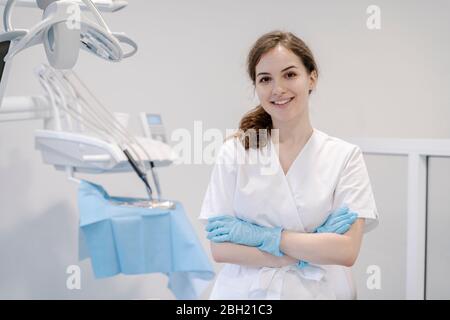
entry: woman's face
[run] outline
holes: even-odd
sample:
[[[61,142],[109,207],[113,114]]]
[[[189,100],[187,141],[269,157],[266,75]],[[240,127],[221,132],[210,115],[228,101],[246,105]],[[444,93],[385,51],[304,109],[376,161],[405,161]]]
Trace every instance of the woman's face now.
[[[258,97],[263,108],[272,118],[273,122],[285,122],[302,116],[308,107],[309,90],[313,90],[316,82],[316,76],[315,72],[309,74],[299,57],[291,51],[280,45],[279,45],[263,55],[256,66],[256,73],[255,86]]]

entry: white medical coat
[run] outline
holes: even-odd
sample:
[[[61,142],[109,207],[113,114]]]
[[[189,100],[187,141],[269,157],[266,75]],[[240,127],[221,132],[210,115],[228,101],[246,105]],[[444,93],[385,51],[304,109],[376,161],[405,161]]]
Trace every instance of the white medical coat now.
[[[283,171],[274,144],[270,139],[265,148],[245,150],[239,139],[234,138],[227,140],[220,148],[202,206],[199,218],[203,220],[220,215],[231,215],[262,226],[282,227],[287,230],[299,232],[312,232],[323,223],[331,212],[345,204],[361,218],[365,218],[365,233],[377,225],[378,215],[368,174],[360,148],[347,142],[314,129],[312,135],[291,165],[286,175]],[[218,275],[210,299],[356,299],[355,288],[350,268],[334,265],[310,266],[302,271],[294,265],[281,268],[258,268],[226,263]]]

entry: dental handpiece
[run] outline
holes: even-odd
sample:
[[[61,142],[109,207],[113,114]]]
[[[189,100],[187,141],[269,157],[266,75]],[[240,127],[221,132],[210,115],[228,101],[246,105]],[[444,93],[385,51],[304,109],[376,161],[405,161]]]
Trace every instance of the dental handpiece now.
[[[123,152],[126,156],[128,160],[128,161],[138,176],[143,182],[145,184],[147,192],[149,196],[150,201],[153,201],[152,192],[152,190],[148,182],[146,174],[140,170],[136,162],[127,149],[124,149]]]
[[[158,201],[161,200],[162,195],[158,176],[155,170],[154,169],[154,163],[155,162],[151,161],[150,162],[151,171],[154,183],[156,188],[158,199]]]

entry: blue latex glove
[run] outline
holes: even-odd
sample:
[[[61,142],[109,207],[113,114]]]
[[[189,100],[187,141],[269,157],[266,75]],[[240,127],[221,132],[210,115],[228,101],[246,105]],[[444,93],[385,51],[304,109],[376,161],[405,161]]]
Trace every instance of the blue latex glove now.
[[[273,228],[260,226],[231,216],[220,216],[208,219],[208,223],[205,229],[208,233],[207,238],[214,242],[230,242],[255,247],[276,256],[282,256],[283,254],[279,249],[282,228],[278,227]]]
[[[326,221],[319,227],[315,231],[315,233],[331,233],[344,234],[350,229],[351,225],[355,222],[357,218],[357,214],[353,212],[349,211],[348,207],[344,206],[339,208],[329,215]],[[303,268],[307,266],[309,262],[303,261],[299,261],[298,266],[299,268]]]
[[[344,234],[350,229],[351,225],[355,222],[357,218],[357,213],[349,211],[348,207],[341,207],[330,214],[325,222],[319,227],[314,231],[317,233],[331,233]]]

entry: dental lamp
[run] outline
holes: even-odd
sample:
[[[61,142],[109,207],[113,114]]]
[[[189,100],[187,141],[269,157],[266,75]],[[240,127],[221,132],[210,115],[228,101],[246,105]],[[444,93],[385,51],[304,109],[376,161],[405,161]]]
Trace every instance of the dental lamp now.
[[[123,33],[112,32],[91,0],[82,0],[83,4],[95,17],[96,22],[90,20],[82,15],[79,1],[67,0],[36,0],[37,6],[43,10],[43,20],[28,30],[17,30],[13,28],[11,21],[12,10],[18,0],[8,0],[5,6],[3,18],[4,33],[0,35],[0,42],[10,41],[9,50],[3,61],[7,62],[28,47],[43,43],[49,64],[56,69],[72,69],[77,61],[80,48],[107,60],[116,62],[133,55],[137,50],[137,44]],[[125,43],[133,48],[128,52],[124,52],[121,43]]]

